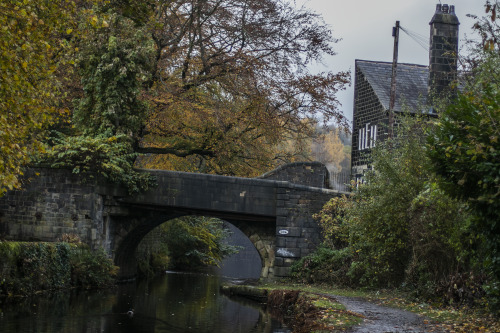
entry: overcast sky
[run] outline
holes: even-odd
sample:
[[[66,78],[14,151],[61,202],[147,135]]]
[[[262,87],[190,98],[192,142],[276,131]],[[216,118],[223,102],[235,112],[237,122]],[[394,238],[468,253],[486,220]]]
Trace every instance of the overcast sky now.
[[[427,47],[430,31],[429,23],[438,3],[454,5],[456,14],[460,22],[460,46],[465,36],[473,37],[471,30],[474,20],[465,15],[470,14],[483,16],[485,0],[384,0],[295,0],[298,6],[302,4],[323,16],[324,20],[330,27],[335,38],[343,39],[333,47],[338,54],[324,61],[325,66],[319,66],[318,70],[328,70],[336,72],[344,70],[349,70],[353,71],[355,59],[392,62],[393,46],[392,28],[398,19],[402,27],[423,36],[426,41]],[[407,35],[401,32],[400,37],[398,62],[428,65],[428,52]],[[339,93],[339,98],[345,115],[352,121],[353,95],[352,85],[347,91]]]

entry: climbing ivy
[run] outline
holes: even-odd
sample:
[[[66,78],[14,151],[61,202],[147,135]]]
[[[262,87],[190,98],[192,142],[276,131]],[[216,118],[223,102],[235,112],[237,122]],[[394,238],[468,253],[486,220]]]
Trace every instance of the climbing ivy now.
[[[71,244],[64,242],[49,243],[37,242],[16,242],[0,241],[0,296],[20,295],[25,296],[44,290],[53,290],[73,287],[96,288],[107,286],[114,283],[117,272],[117,268],[102,250],[92,252],[85,244]]]
[[[89,136],[65,136],[61,134],[53,138],[55,145],[42,156],[39,163],[48,165],[55,168],[71,168],[73,173],[82,175],[84,180],[94,180],[99,177],[101,177],[114,183],[124,186],[128,191],[131,194],[148,189],[155,184],[154,178],[147,173],[141,173],[133,169],[133,164],[137,154],[132,152],[131,141],[129,137],[123,134],[109,137],[105,135]]]

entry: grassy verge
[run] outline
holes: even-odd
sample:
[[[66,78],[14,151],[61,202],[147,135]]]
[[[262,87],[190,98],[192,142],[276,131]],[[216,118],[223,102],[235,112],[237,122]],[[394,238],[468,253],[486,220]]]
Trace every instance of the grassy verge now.
[[[298,290],[312,294],[321,294],[336,295],[354,297],[360,297],[377,304],[402,309],[416,313],[429,318],[429,323],[435,327],[435,331],[440,332],[467,333],[474,332],[489,333],[500,332],[500,319],[482,309],[473,309],[466,307],[457,308],[455,307],[445,307],[438,304],[434,304],[412,301],[410,297],[405,293],[397,290],[381,290],[375,291],[371,290],[349,289],[340,289],[322,285],[308,285],[283,282],[284,283],[269,283],[258,286],[270,290]],[[344,318],[340,315],[337,319],[332,318],[339,323],[344,322]],[[347,325],[355,325],[346,320]]]
[[[329,332],[342,332],[357,324],[361,323],[364,317],[362,315],[349,311],[332,297],[317,292],[317,290],[296,285],[286,284],[266,284],[258,286],[243,286],[227,285],[222,288],[223,292],[229,295],[236,295],[259,301],[267,304],[267,308],[273,315],[293,329],[294,333]]]
[[[328,332],[335,331],[342,331],[359,324],[363,321],[363,316],[348,310],[341,304],[331,298],[321,295],[306,293],[306,297],[308,298],[312,305],[316,307],[319,311],[317,320]],[[321,333],[321,330],[317,331]]]

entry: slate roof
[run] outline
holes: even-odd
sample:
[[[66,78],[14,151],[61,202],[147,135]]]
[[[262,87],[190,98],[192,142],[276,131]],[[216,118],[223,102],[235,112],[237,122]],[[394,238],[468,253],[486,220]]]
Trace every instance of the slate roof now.
[[[402,111],[402,105],[407,106],[409,112],[415,112],[423,107],[426,102],[428,94],[428,87],[429,71],[427,66],[422,65],[398,63],[396,79],[396,98],[394,111],[398,112]],[[388,62],[384,62],[361,60],[355,60],[356,68],[359,68],[371,86],[385,109],[389,110],[390,94],[390,90],[392,71],[392,63]]]

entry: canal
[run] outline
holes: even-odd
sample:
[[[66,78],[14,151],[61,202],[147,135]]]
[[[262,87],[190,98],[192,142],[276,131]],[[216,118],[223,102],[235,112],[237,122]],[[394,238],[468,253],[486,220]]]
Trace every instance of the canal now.
[[[0,333],[37,332],[79,332],[83,333],[106,332],[117,332],[121,333],[142,332],[146,333],[159,332],[178,332],[221,333],[238,332],[242,333],[281,332],[291,332],[285,326],[275,319],[259,304],[247,301],[230,299],[219,292],[220,283],[225,279],[220,276],[204,273],[188,273],[169,272],[153,279],[124,284],[110,290],[66,292],[20,300],[10,304],[0,304]],[[133,315],[126,312],[133,311]]]
[[[142,332],[146,333],[161,332],[178,333],[182,332],[213,333],[279,333],[292,331],[270,315],[261,304],[241,299],[231,299],[220,293],[220,285],[227,280],[249,278],[258,278],[260,270],[260,261],[254,247],[247,243],[240,253],[226,260],[220,269],[212,269],[202,273],[176,272],[168,272],[152,279],[123,284],[109,290],[89,291],[69,291],[10,301],[0,300],[0,332],[5,333],[35,332],[40,333],[78,333],[116,332],[121,333]],[[232,239],[231,242],[244,243],[247,238],[236,231],[233,237],[243,237],[243,239]]]

